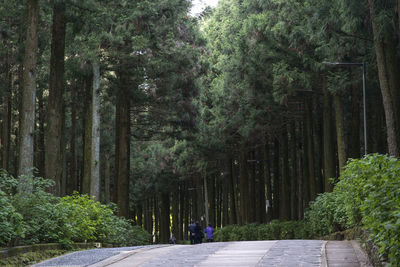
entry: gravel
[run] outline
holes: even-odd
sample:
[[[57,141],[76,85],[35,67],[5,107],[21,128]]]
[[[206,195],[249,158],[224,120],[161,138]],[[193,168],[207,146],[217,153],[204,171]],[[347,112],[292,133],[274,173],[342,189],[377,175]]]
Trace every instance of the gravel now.
[[[105,259],[116,255],[124,251],[130,251],[147,247],[159,247],[156,245],[151,245],[149,246],[123,247],[115,248],[101,248],[75,252],[71,253],[52,259],[33,265],[33,267],[40,267],[61,266],[85,266],[90,265],[96,263]]]

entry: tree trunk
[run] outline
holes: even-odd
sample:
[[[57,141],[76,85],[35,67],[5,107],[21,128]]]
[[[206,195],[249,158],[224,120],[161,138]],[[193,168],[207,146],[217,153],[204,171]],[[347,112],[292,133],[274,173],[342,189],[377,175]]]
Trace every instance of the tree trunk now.
[[[282,147],[281,151],[282,157],[282,176],[280,188],[280,215],[279,219],[282,221],[286,221],[290,220],[290,193],[289,172],[289,168],[288,145],[288,136],[286,132],[282,135],[281,139],[282,141],[281,143]]]
[[[298,216],[297,211],[297,194],[296,190],[297,186],[297,170],[296,172],[297,168],[296,145],[296,124],[293,120],[288,126],[288,131],[290,135],[289,145],[290,155],[290,204],[291,209],[290,212],[291,216],[291,220],[297,220]]]
[[[361,148],[360,139],[360,101],[359,86],[358,86],[354,84],[352,86],[352,93],[351,97],[352,107],[352,127],[351,136],[350,149],[350,153],[349,153],[351,158],[360,158],[360,146]]]
[[[83,193],[87,193],[95,198],[95,201],[100,201],[100,168],[99,164],[100,160],[100,74],[98,62],[92,64],[93,70],[93,81],[90,87],[88,85],[87,89],[91,92],[88,92],[88,103],[85,124],[85,148],[84,153],[85,157],[84,164],[84,172],[82,185]]]
[[[256,189],[256,172],[257,158],[256,160],[254,151],[252,151],[247,155],[249,155],[249,159],[253,161],[247,164],[249,167],[250,171],[248,176],[249,196],[249,212],[248,216],[249,222],[253,223],[257,221],[256,218],[257,209],[256,206],[256,200],[257,196]]]
[[[368,0],[372,26],[374,38],[374,42],[378,72],[380,85],[383,101],[385,112],[386,123],[387,133],[387,139],[389,154],[392,156],[399,157],[400,155],[399,144],[396,133],[400,132],[399,131],[396,119],[395,112],[396,112],[394,102],[395,100],[390,87],[390,73],[387,67],[386,62],[384,46],[381,36],[380,29],[377,20],[377,15],[375,9],[375,0]]]
[[[185,195],[186,187],[184,182],[181,182],[180,186],[179,187],[179,220],[179,232],[178,239],[181,240],[186,240],[184,232],[185,234],[184,226],[186,226],[187,222],[187,215],[186,211],[187,209],[187,205]]]
[[[35,165],[38,171],[38,175],[41,177],[45,177],[45,132],[44,128],[45,124],[45,112],[44,107],[43,90],[38,90],[37,92],[38,110],[38,121],[35,125],[39,128],[35,131],[37,132],[35,140],[36,144],[35,145],[36,156],[34,158]]]
[[[110,193],[111,195],[110,184],[110,155],[108,152],[104,154],[104,200],[105,204],[109,204],[111,200]]]
[[[117,94],[116,117],[116,131],[115,174],[114,190],[117,190],[114,194],[116,198],[116,202],[119,209],[119,215],[127,218],[129,213],[129,193],[130,159],[130,104],[125,87],[128,86],[125,74],[121,73],[121,77],[120,77],[122,88],[119,88]]]
[[[306,139],[305,148],[308,166],[308,177],[304,177],[304,179],[307,179],[307,184],[304,185],[309,188],[307,190],[309,194],[308,197],[308,201],[316,199],[316,186],[314,157],[313,124],[312,103],[312,99],[306,98],[305,101],[305,127]]]
[[[299,171],[302,170],[301,180],[302,192],[302,196],[301,194],[303,208],[308,206],[308,204],[310,201],[310,190],[309,183],[310,171],[309,166],[311,165],[309,162],[309,155],[308,150],[309,148],[307,134],[308,136],[307,123],[306,124],[307,117],[305,113],[305,117],[303,121],[302,128],[302,141],[303,145],[302,162],[302,168],[299,168]]]
[[[172,234],[174,234],[177,239],[179,236],[179,186],[176,186],[176,191],[172,192]]]
[[[61,186],[63,165],[61,157],[62,141],[63,114],[62,114],[64,102],[63,96],[64,94],[64,65],[65,43],[66,24],[65,13],[65,3],[55,3],[53,10],[52,40],[51,45],[50,71],[49,94],[46,116],[47,120],[47,125],[45,131],[45,174],[46,178],[51,179],[55,182],[55,186],[50,190],[54,195],[59,196],[61,195]]]
[[[161,201],[161,216],[160,221],[161,225],[160,230],[160,242],[166,244],[168,243],[170,235],[170,198],[169,193],[165,192],[161,194],[162,203]]]
[[[1,131],[1,168],[4,170],[9,171],[10,146],[11,117],[12,108],[11,104],[12,90],[12,83],[11,58],[11,52],[8,51],[7,53],[5,77],[5,85],[6,89],[3,96],[3,103]],[[7,49],[11,50],[10,48]]]
[[[279,140],[276,138],[274,141],[274,148],[273,169],[272,191],[272,218],[275,219],[279,219],[280,217],[280,187],[279,188],[280,182],[279,183],[280,179],[279,180],[280,174],[280,157]]]
[[[302,220],[304,216],[304,205],[305,201],[304,196],[304,188],[303,184],[304,170],[308,170],[307,169],[304,165],[304,160],[303,162],[304,155],[304,151],[302,154],[301,150],[298,150],[298,157],[297,155],[298,163],[298,189],[297,187],[298,193],[297,192],[298,200],[298,220]]]
[[[273,217],[272,216],[272,185],[271,181],[272,181],[270,169],[270,160],[269,143],[268,138],[266,138],[264,148],[264,174],[266,182],[267,194],[267,198],[268,210],[266,216],[267,214],[267,222],[271,221]]]
[[[241,221],[241,225],[245,225],[249,222],[248,218],[249,210],[249,196],[248,191],[249,193],[248,182],[248,175],[246,158],[245,153],[244,151],[241,152],[240,161],[240,207]]]
[[[209,193],[208,197],[209,207],[208,221],[207,224],[210,223],[214,226],[216,225],[216,199],[218,195],[218,191],[216,189],[216,181],[215,174],[213,174],[209,175],[210,178],[208,187],[209,189]]]
[[[160,241],[160,214],[159,201],[157,195],[154,198],[154,219],[154,239],[156,243],[159,243]]]
[[[75,191],[78,191],[78,185],[77,164],[76,141],[76,124],[77,126],[76,109],[77,107],[75,103],[76,103],[76,90],[75,85],[74,83],[71,87],[71,124],[70,151],[70,165],[69,188],[69,194],[71,194]]]
[[[265,191],[266,183],[264,171],[265,171],[265,166],[264,162],[263,157],[264,150],[262,146],[258,148],[258,158],[260,158],[260,162],[257,164],[258,170],[258,179],[257,188],[258,192],[257,211],[258,215],[259,213],[259,218],[258,223],[262,224],[266,223],[266,193]]]
[[[230,164],[230,159],[225,159],[224,162],[224,170],[222,178],[223,178],[222,185],[222,226],[227,226],[229,223],[229,187],[231,171]]]
[[[336,177],[335,166],[335,153],[333,141],[332,117],[331,106],[331,97],[329,92],[326,87],[326,84],[324,84],[323,93],[323,142],[324,174],[324,192],[331,192],[333,188],[333,183],[329,180]]]
[[[39,9],[38,0],[27,0],[27,7],[28,12],[27,19],[27,32],[25,46],[24,66],[23,77],[24,82],[22,95],[21,122],[20,126],[19,143],[18,171],[18,175],[27,175],[32,174],[33,170],[34,142],[35,107],[36,93],[36,68],[38,39],[38,17]],[[30,188],[19,188],[23,191],[30,191]]]
[[[228,159],[229,163],[230,170],[229,177],[229,182],[228,180],[229,186],[229,224],[238,224],[238,219],[237,221],[238,216],[237,211],[237,204],[236,206],[237,200],[237,196],[235,188],[236,188],[236,181],[234,169],[235,168],[234,164],[234,160],[231,158]]]
[[[347,159],[345,148],[345,141],[344,124],[343,109],[341,96],[337,93],[335,96],[334,94],[335,114],[336,129],[337,137],[337,146],[338,150],[339,166],[339,175],[340,175],[346,163]]]
[[[136,209],[136,225],[140,226],[141,228],[143,225],[143,204],[144,203],[140,202],[138,204],[137,202]]]

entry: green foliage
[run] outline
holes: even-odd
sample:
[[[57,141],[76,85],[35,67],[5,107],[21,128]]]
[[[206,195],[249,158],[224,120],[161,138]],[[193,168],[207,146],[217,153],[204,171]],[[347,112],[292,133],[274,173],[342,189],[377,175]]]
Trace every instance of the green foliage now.
[[[25,233],[25,238],[19,242],[22,244],[30,244],[50,242],[56,242],[64,238],[65,232],[67,230],[65,226],[65,215],[58,209],[59,199],[51,194],[46,192],[45,189],[53,185],[53,182],[42,178],[23,177],[25,179],[20,179],[17,188],[31,188],[30,194],[23,190],[12,197],[12,201],[16,211],[22,215]]]
[[[306,239],[310,238],[308,226],[304,221],[289,221],[285,222],[273,221],[271,223],[258,225],[256,224],[249,224],[244,226],[230,225],[217,230],[214,235],[214,240],[218,242],[233,241],[265,240],[295,239]]]
[[[22,238],[24,235],[24,229],[22,225],[22,215],[16,212],[9,199],[4,192],[0,188],[0,234],[1,232],[0,239],[0,246],[4,246],[8,244],[8,242],[17,238]]]
[[[391,266],[400,266],[400,260],[400,159],[389,157],[385,155],[372,154],[360,159],[353,159],[348,162],[338,184],[335,187],[333,192],[320,195],[310,206],[310,210],[307,211],[306,216],[307,222],[310,226],[311,232],[314,237],[325,235],[346,228],[357,226],[361,226],[369,231],[371,239],[379,248],[380,253],[382,257],[387,257]]]
[[[325,193],[318,196],[316,200],[310,203],[309,210],[306,211],[305,217],[310,229],[312,236],[317,237],[321,237],[329,234],[335,232],[343,230],[346,224],[347,220],[347,216],[342,207],[342,194],[336,192],[332,193]]]
[[[372,240],[380,249],[380,254],[388,256],[389,261],[392,266],[398,266],[400,263],[400,159],[389,157],[385,155],[374,154],[367,156],[360,160],[352,160],[348,163],[339,183],[334,190],[342,193],[345,210],[351,224],[361,224],[370,231]]]
[[[151,238],[150,234],[139,227],[134,227],[131,222],[123,218],[115,216],[113,210],[114,206],[106,206],[94,201],[93,199],[86,195],[82,195],[74,194],[74,195],[61,198],[60,207],[66,213],[68,229],[72,229],[70,239],[77,242],[88,241],[97,241],[121,245],[137,245],[148,244]]]
[[[44,190],[53,185],[53,181],[35,177],[26,177],[18,179],[3,173],[0,182],[0,247],[9,244],[15,245],[58,242],[63,244],[65,248],[69,248],[72,242],[94,241],[122,245],[140,245],[149,244],[151,240],[151,235],[141,228],[133,225],[130,221],[114,215],[116,209],[115,205],[106,206],[85,195],[75,194],[61,198],[54,196]],[[21,192],[15,193],[20,188],[25,188]],[[30,188],[29,194],[24,190]]]

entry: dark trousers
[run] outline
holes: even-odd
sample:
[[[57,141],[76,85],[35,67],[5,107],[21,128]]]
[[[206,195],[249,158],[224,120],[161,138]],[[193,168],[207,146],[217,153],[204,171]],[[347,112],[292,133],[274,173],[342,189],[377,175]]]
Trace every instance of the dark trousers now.
[[[190,244],[195,244],[195,237],[194,233],[190,233],[189,235],[191,236],[189,236],[190,240]]]

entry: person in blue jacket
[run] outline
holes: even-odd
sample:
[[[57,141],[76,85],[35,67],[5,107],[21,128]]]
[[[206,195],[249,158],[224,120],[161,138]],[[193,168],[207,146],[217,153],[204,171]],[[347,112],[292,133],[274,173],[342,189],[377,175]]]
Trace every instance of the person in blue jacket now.
[[[213,235],[214,229],[213,229],[211,224],[208,224],[208,226],[205,230],[204,233],[205,231],[207,242],[213,242]]]

